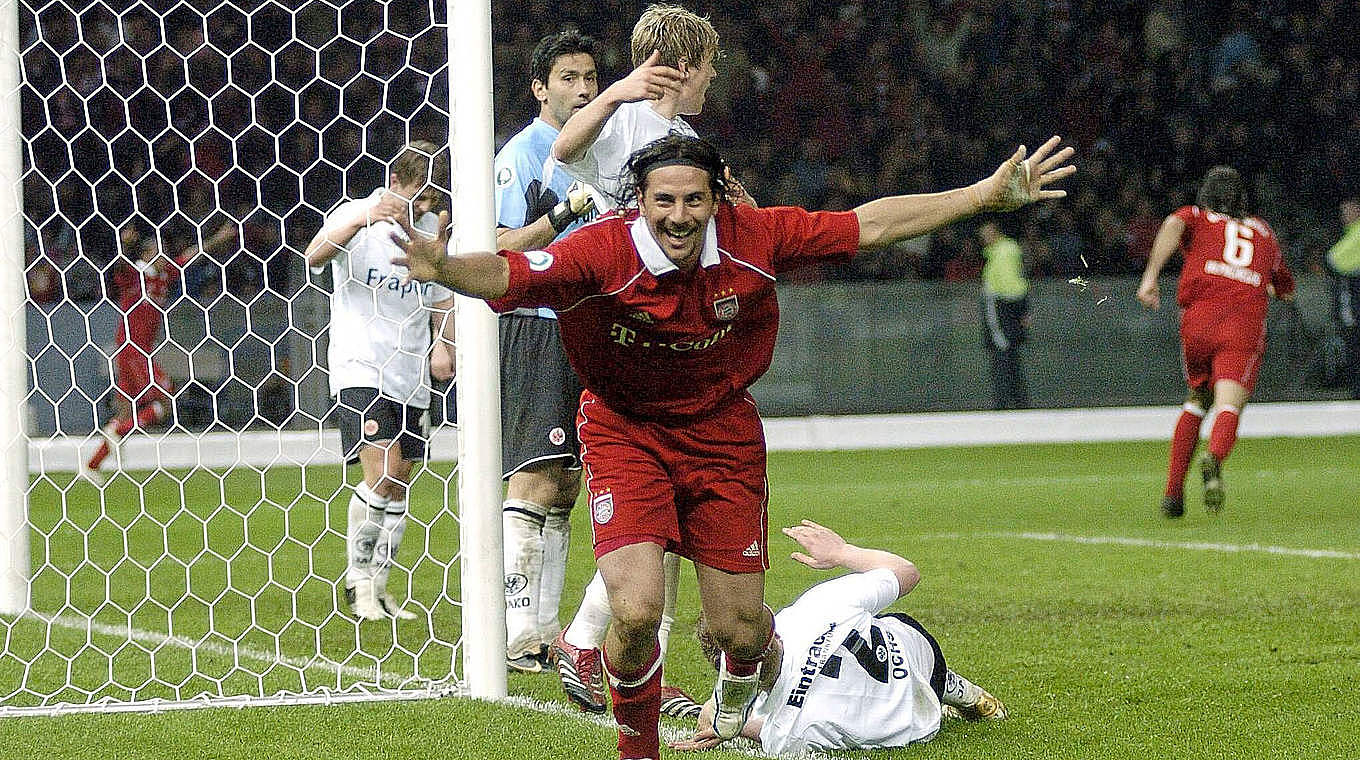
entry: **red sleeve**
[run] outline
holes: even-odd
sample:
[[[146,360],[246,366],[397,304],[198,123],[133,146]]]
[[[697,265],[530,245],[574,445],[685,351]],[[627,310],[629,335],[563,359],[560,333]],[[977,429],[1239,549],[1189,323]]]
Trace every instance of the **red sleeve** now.
[[[550,244],[545,250],[522,252],[503,250],[498,253],[509,263],[509,284],[506,294],[500,298],[488,301],[488,305],[499,314],[519,308],[547,307],[559,311],[574,305],[586,296],[599,293],[601,259],[608,258],[602,253],[627,245],[626,241],[613,241],[612,226],[604,223],[585,227]]]
[[[796,207],[772,207],[764,209],[773,245],[773,262],[776,272],[789,270],[800,266],[849,260],[858,251],[859,237],[859,219],[853,211],[837,212],[812,212]]]
[[[1181,234],[1181,238],[1178,242],[1182,245],[1187,245],[1187,242],[1193,231],[1196,223],[1202,216],[1201,211],[1198,206],[1190,205],[1186,205],[1175,210],[1171,215],[1181,220],[1185,225],[1184,229]]]
[[[1270,238],[1276,263],[1271,273],[1271,283],[1274,289],[1276,297],[1281,297],[1294,293],[1296,285],[1292,273],[1284,259],[1279,242],[1272,229],[1261,219],[1261,223],[1270,231]]]

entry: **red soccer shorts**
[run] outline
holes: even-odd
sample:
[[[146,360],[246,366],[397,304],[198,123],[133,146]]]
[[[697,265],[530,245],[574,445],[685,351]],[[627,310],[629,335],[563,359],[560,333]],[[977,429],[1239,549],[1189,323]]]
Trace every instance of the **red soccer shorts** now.
[[[741,397],[704,419],[678,424],[643,421],[616,413],[587,390],[582,396],[577,422],[597,559],[615,549],[643,542],[655,543],[701,564],[734,573],[762,572],[769,567],[767,547],[768,501],[765,442],[760,418],[750,397]]]
[[[115,356],[116,370],[116,385],[118,393],[135,407],[165,399],[173,388],[169,377],[160,365],[138,347],[129,343],[120,348]]]
[[[1241,384],[1249,393],[1254,389],[1264,351],[1264,334],[1259,335],[1253,344],[1249,336],[1237,335],[1218,329],[1211,328],[1196,329],[1183,326],[1181,332],[1183,369],[1188,388],[1211,387],[1212,383],[1219,380],[1230,380]]]

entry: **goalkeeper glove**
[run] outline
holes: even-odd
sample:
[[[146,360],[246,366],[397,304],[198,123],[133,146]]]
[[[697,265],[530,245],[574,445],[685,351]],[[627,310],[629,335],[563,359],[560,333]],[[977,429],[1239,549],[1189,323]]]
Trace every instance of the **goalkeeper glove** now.
[[[579,181],[573,183],[568,189],[566,198],[555,205],[548,213],[549,221],[555,231],[560,233],[569,225],[587,215],[594,210],[594,202],[589,190],[589,186]]]

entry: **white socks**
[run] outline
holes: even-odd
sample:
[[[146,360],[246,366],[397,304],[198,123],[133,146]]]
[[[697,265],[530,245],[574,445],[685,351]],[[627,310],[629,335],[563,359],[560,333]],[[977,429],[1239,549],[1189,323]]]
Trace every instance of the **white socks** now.
[[[612,617],[612,612],[608,601],[607,590],[601,574],[597,571],[586,589],[581,605],[566,632],[565,640],[572,646],[583,649],[600,648]]]
[[[543,640],[539,623],[539,599],[544,566],[544,528],[547,510],[540,505],[521,499],[506,499],[503,504],[506,621],[507,631],[507,656],[513,659],[528,654],[537,654]]]
[[[542,641],[551,642],[562,629],[559,617],[560,601],[565,582],[570,534],[570,508],[552,508],[547,514],[543,527],[543,549],[542,570],[537,618]]]
[[[953,671],[947,669],[945,681],[944,693],[942,699],[945,704],[957,707],[973,707],[984,694],[984,690]]]
[[[387,581],[404,535],[408,503],[407,499],[387,501],[380,530],[373,554],[373,572],[375,591],[380,598],[386,593]]]
[[[383,525],[389,500],[379,496],[365,483],[361,482],[355,487],[349,502],[347,528],[347,567],[345,584],[347,588],[355,588],[361,581],[370,580],[375,551]]]

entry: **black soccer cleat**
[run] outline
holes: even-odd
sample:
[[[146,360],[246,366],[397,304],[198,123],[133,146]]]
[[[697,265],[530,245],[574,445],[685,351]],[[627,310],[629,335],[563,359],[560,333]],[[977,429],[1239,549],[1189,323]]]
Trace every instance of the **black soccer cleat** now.
[[[1210,513],[1217,513],[1222,509],[1225,499],[1221,470],[1221,463],[1211,452],[1204,452],[1200,459],[1201,472],[1203,480],[1203,498],[1205,509]]]
[[[662,701],[660,714],[681,720],[692,721],[697,719],[702,709],[701,705],[694,700],[688,693],[678,687],[664,684],[661,688]]]
[[[1166,518],[1173,519],[1182,517],[1184,514],[1184,498],[1167,495],[1163,495],[1161,502],[1161,512]]]

